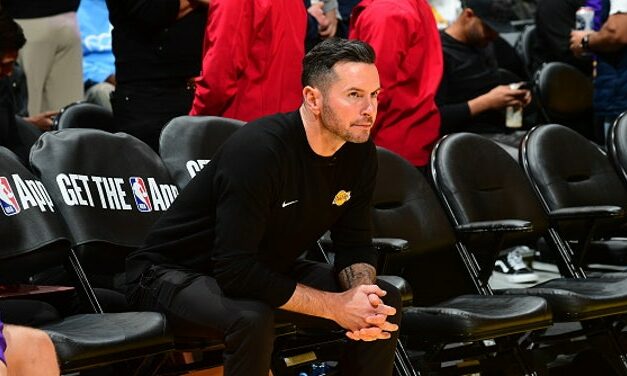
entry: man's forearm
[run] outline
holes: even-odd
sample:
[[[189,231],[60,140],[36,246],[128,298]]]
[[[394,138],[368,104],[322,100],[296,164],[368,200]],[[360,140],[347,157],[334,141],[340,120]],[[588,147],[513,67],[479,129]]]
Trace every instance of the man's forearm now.
[[[329,319],[333,319],[332,314],[333,308],[330,307],[330,303],[333,299],[334,293],[318,290],[301,284],[297,284],[295,291],[287,302],[278,308],[288,311]]]
[[[623,13],[611,15],[600,30],[589,35],[589,47],[592,51],[603,52],[611,52],[616,51],[627,46],[627,14]]]
[[[376,269],[372,265],[365,263],[356,263],[358,264],[353,264],[341,270],[338,276],[341,287],[346,290],[359,285],[371,285],[376,283]]]

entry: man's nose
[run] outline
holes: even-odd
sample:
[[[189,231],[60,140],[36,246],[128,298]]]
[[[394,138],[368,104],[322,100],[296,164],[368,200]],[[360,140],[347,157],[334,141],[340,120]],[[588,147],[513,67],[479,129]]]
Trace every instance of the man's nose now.
[[[366,97],[366,102],[362,111],[362,114],[371,116],[372,118],[375,113],[376,113],[377,109],[377,99],[375,98],[370,97]]]

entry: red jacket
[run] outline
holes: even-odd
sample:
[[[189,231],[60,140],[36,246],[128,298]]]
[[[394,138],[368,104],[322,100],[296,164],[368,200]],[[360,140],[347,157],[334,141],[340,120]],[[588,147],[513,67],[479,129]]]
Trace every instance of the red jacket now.
[[[435,97],[443,72],[443,58],[440,38],[431,9],[426,0],[363,0],[354,9],[352,14],[350,38],[362,40],[371,44],[376,53],[376,64],[380,77],[382,89],[379,99],[377,120],[373,129],[373,138],[376,144],[391,150],[402,156],[418,167],[428,163],[431,150],[439,135],[440,117],[435,101]]]
[[[307,17],[303,2],[295,0],[212,0],[209,10],[204,42],[202,68],[201,76],[196,79],[196,90],[191,115],[215,115],[249,121],[268,114],[291,111],[298,107],[302,101],[302,88],[300,82]]]

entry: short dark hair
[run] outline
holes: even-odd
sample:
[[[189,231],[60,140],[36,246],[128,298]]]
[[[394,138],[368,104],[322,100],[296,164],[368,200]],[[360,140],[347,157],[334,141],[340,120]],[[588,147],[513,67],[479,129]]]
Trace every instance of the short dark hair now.
[[[354,62],[370,64],[375,64],[375,53],[372,47],[368,43],[358,40],[350,40],[339,38],[331,38],[321,42],[311,49],[305,56],[303,60],[303,70],[301,80],[303,87],[308,86],[326,88],[326,87],[335,74],[333,70],[334,65],[341,62]]]
[[[22,28],[12,19],[4,9],[0,9],[0,53],[5,53],[15,51],[17,51],[23,47],[26,41]]]

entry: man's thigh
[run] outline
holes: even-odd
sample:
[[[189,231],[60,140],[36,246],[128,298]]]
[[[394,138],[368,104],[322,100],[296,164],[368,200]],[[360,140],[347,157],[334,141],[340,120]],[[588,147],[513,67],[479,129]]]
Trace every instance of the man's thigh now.
[[[178,270],[170,270],[165,272],[151,284],[149,289],[145,290],[150,296],[145,302],[152,306],[147,308],[155,309],[164,313],[176,335],[183,336],[221,338],[241,317],[249,312],[257,312],[261,314],[272,314],[271,310],[267,304],[257,301],[225,297],[222,291],[213,277],[199,274],[193,274]]]

